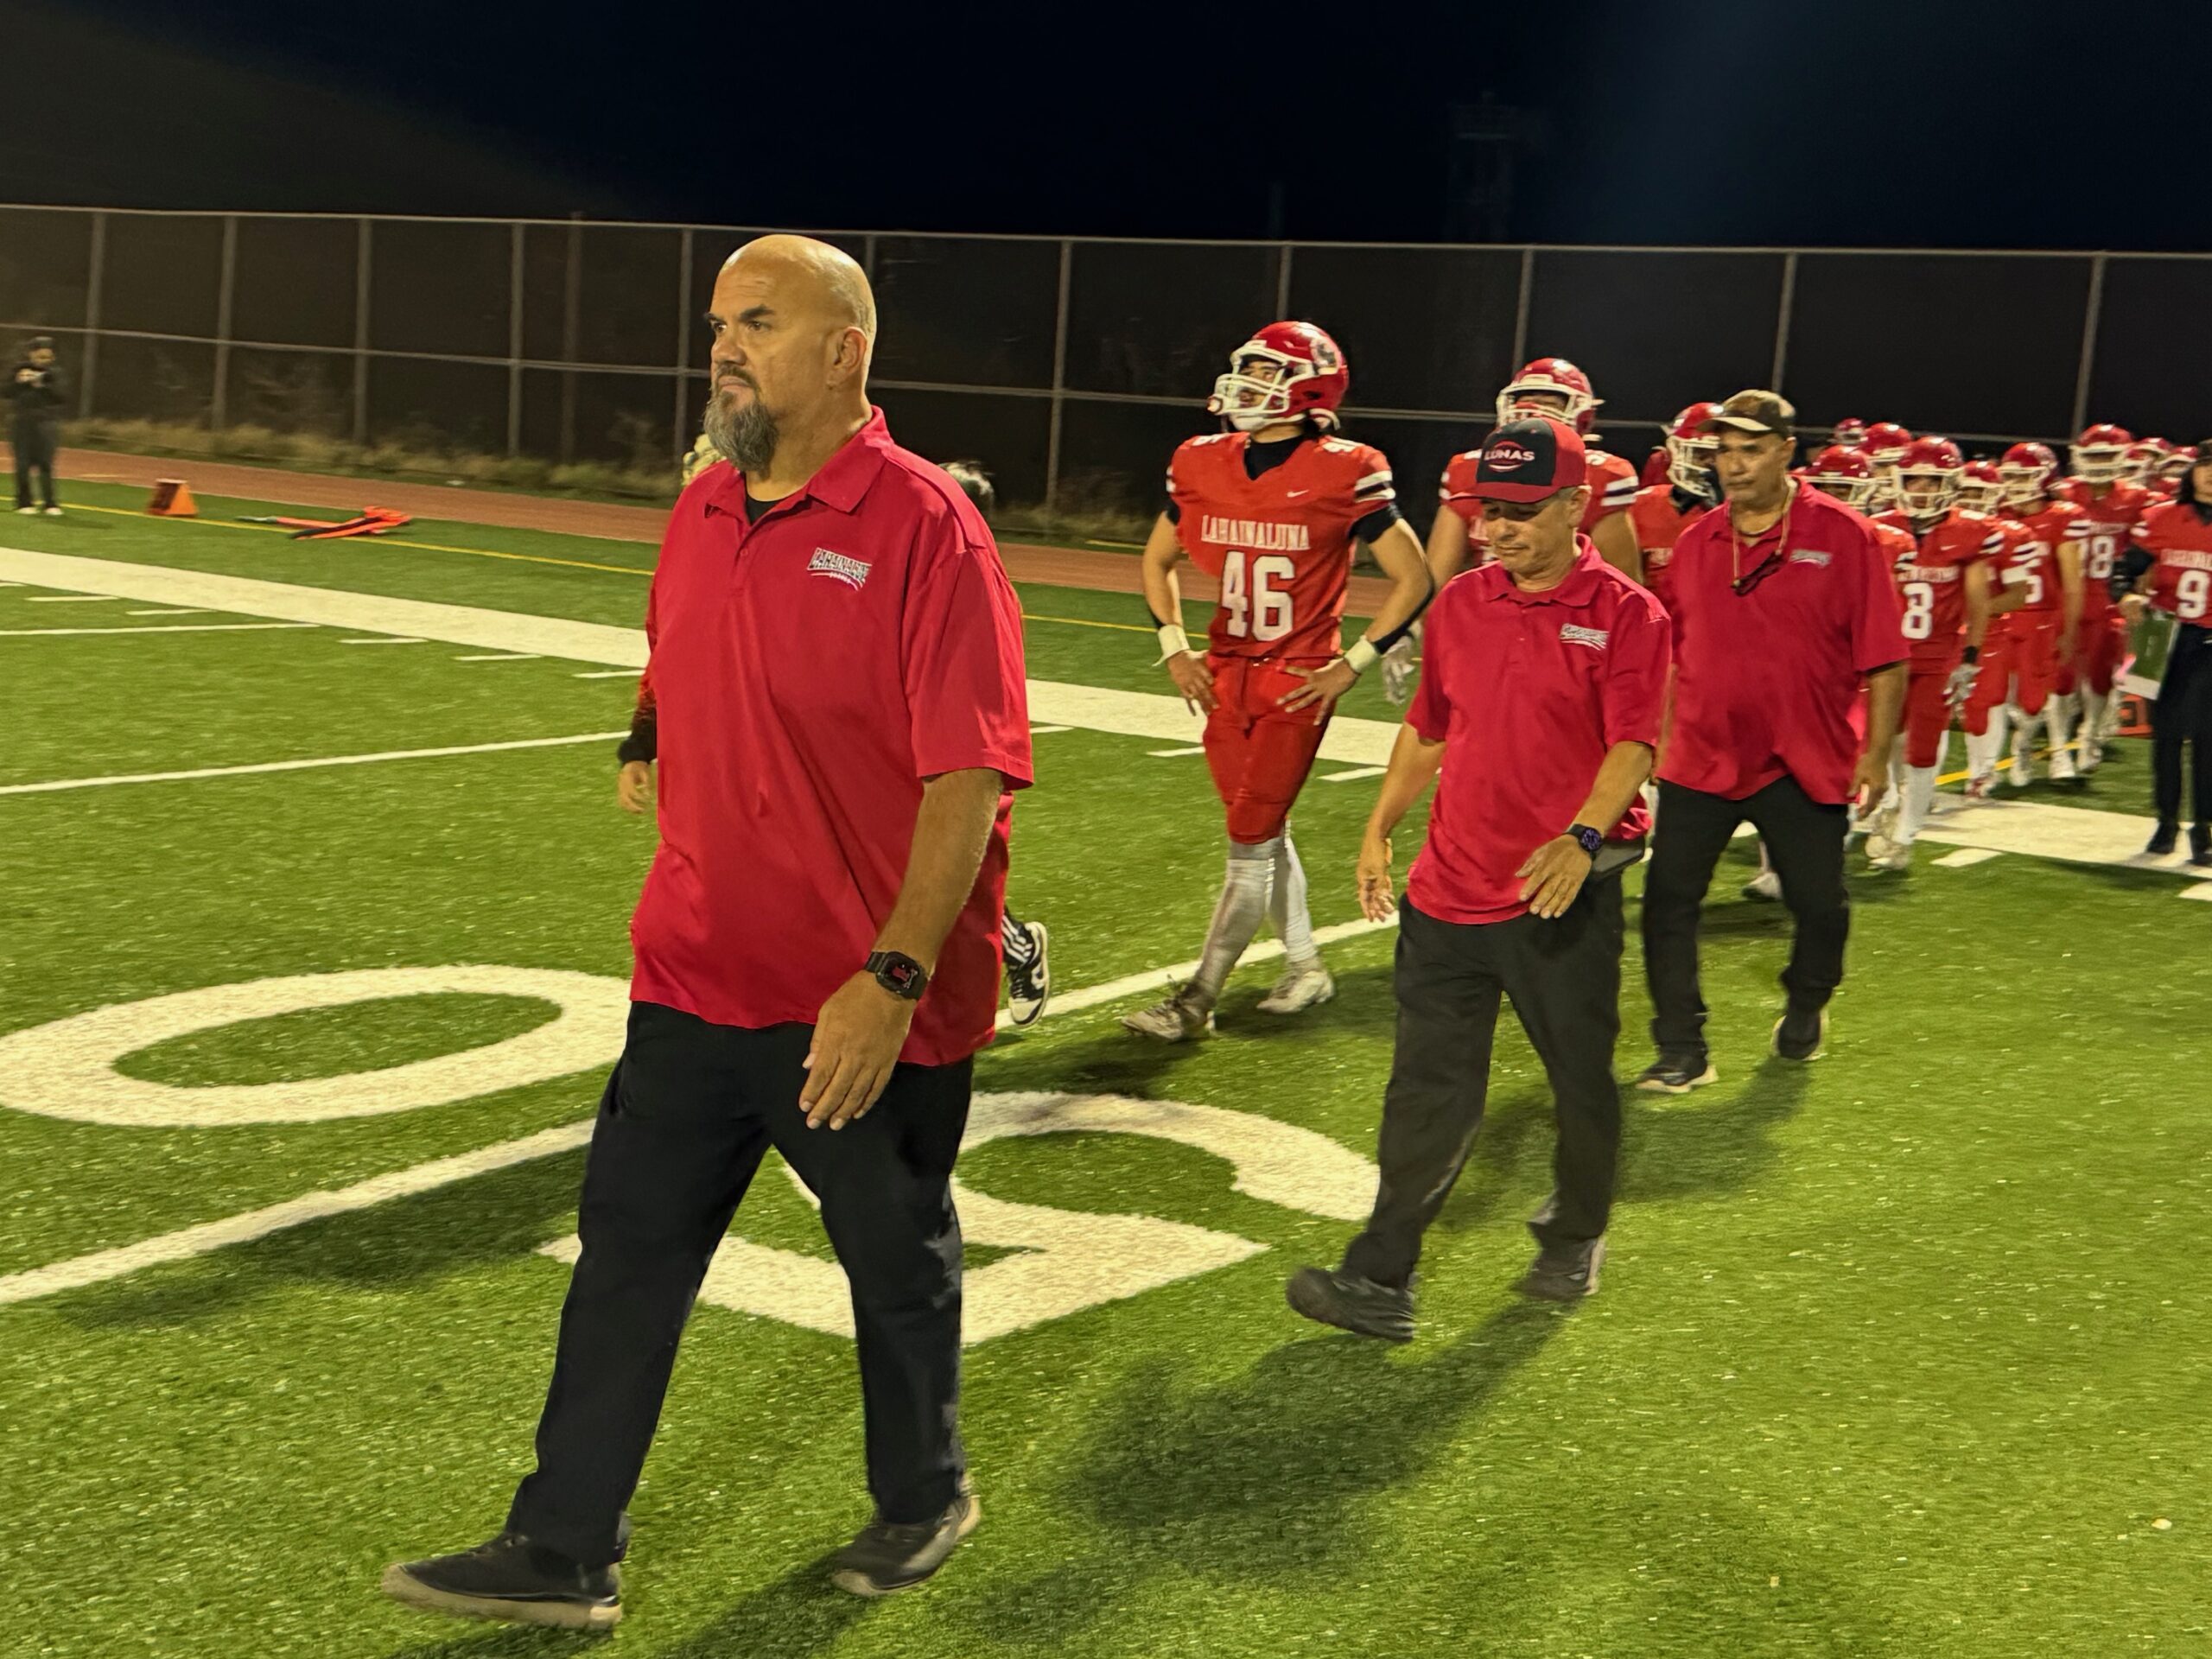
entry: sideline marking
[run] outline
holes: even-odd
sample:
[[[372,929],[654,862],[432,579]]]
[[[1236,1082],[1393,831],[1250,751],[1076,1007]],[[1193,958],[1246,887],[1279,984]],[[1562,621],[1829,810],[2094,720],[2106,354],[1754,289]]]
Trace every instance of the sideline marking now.
[[[607,732],[476,744],[312,758],[187,770],[69,779],[0,785],[0,795],[41,793],[114,785],[177,781],[519,750],[620,741],[627,732]]]
[[[1147,751],[1150,758],[1175,758],[1202,754],[1205,752],[1203,746],[1188,747]]]
[[[1322,775],[1321,781],[1331,783],[1338,783],[1383,775],[1389,771],[1387,766],[1369,766]]]
[[[1967,868],[2003,855],[1993,849],[1976,847],[1961,848],[1933,861],[1934,867],[1950,868]]]
[[[205,609],[192,607],[181,608],[165,608],[136,609],[127,611],[126,614],[133,616],[168,616],[200,615],[212,613]]]
[[[536,653],[475,653],[454,656],[452,660],[461,662],[493,662],[532,660],[542,660],[542,655]]]
[[[636,678],[642,670],[623,669],[607,671],[595,671],[575,673],[571,677],[586,679],[618,678]]]
[[[314,627],[315,624],[301,622],[253,622],[222,624],[186,624],[97,627],[67,627],[26,629],[0,629],[0,637],[43,637],[277,630]]]
[[[340,639],[337,643],[345,645],[405,645],[428,642],[421,638],[397,636],[379,636],[368,638],[350,638]]]
[[[47,603],[105,602],[113,601],[114,595],[94,594],[54,594],[29,596],[25,602]]]

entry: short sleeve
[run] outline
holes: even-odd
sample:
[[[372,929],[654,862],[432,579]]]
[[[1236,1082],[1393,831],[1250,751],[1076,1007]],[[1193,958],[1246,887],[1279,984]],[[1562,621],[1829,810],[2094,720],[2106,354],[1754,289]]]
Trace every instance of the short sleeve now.
[[[1872,530],[1862,524],[1853,526],[1855,541],[1849,556],[1857,566],[1855,588],[1846,597],[1852,605],[1852,661],[1854,670],[1862,675],[1905,660],[1910,653],[1902,631],[1901,606],[1893,574]]]
[[[1386,456],[1371,446],[1361,445],[1357,449],[1351,491],[1354,513],[1363,518],[1395,502],[1395,492],[1392,470]]]
[[[1447,606],[1445,596],[1440,594],[1432,605],[1423,633],[1422,669],[1404,720],[1425,741],[1443,741],[1448,734],[1451,711],[1447,679],[1449,641],[1456,625],[1452,618],[1456,607]]]
[[[964,543],[957,520],[949,520],[939,532],[948,543],[922,556],[927,563],[908,599],[902,624],[902,677],[908,705],[911,741],[917,775],[925,778],[962,769],[995,768],[1015,787],[1033,780],[1019,603],[994,545]]]
[[[1474,480],[1478,459],[1475,451],[1452,456],[1447,463],[1440,480],[1440,495],[1442,505],[1471,524],[1478,520],[1482,509],[1481,499],[1470,493]]]
[[[1664,608],[1649,594],[1635,591],[1618,609],[1605,653],[1605,676],[1600,693],[1605,741],[1608,747],[1624,741],[1658,747],[1672,651],[1672,628]]]

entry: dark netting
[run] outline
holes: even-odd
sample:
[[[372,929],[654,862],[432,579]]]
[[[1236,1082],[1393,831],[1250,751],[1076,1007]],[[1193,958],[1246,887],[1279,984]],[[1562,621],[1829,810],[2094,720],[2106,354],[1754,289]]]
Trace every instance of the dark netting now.
[[[1526,354],[1566,356],[1585,370],[1602,399],[1601,424],[1616,429],[1616,442],[1641,454],[1653,429],[1693,400],[1724,398],[1737,390],[1765,385],[1770,376],[1784,262],[1781,255],[1683,252],[1550,251],[1539,252],[1534,262]]]
[[[1000,504],[1035,505],[1044,498],[1051,409],[1047,398],[970,392],[887,390],[875,394],[896,442],[935,461],[973,460],[991,475]]]
[[[580,360],[641,366],[673,365],[677,347],[682,260],[681,233],[676,231],[592,227],[583,235],[578,334]]]
[[[1173,450],[1185,438],[1217,429],[1217,423],[1196,404],[1147,404],[1071,399],[1065,406],[1058,507],[1072,513],[1129,513],[1149,520],[1164,504],[1166,472]]]
[[[1351,370],[1351,401],[1354,405],[1449,410],[1484,410],[1510,368],[1521,267],[1519,253],[1491,250],[1300,248],[1292,253],[1290,315],[1325,327],[1344,348]]]
[[[1065,384],[1084,390],[1205,399],[1234,347],[1277,316],[1277,251],[1270,246],[1077,243],[1073,250]]]
[[[350,346],[354,341],[359,238],[359,221],[348,219],[242,218],[238,220],[232,330],[232,339],[273,343]]]
[[[1801,255],[1786,372],[1787,391],[1808,424],[1824,426],[1844,416],[1898,421],[1917,433],[2049,435],[2063,431],[2070,416],[2090,266],[2087,257],[2006,257],[1971,255],[1875,255],[1822,253]]]
[[[211,338],[216,334],[221,267],[222,222],[219,217],[114,213],[108,216],[100,305],[101,327]]]
[[[673,472],[676,455],[690,442],[693,433],[684,432],[680,446],[676,440],[673,376],[532,369],[524,372],[522,446],[524,452],[554,461],[608,464],[644,472]]]
[[[355,359],[352,355],[315,352],[272,350],[238,346],[230,353],[226,410],[229,426],[263,426],[276,432],[343,438],[352,435]]]
[[[371,360],[368,376],[368,439],[373,443],[428,450],[454,449],[482,453],[502,453],[505,449],[509,378],[505,367],[387,358]]]
[[[885,378],[1048,388],[1052,377],[1059,247],[1055,242],[888,237],[875,238],[873,282],[880,318],[875,369]]]
[[[378,219],[373,223],[371,293],[371,345],[377,349],[506,358],[509,350],[510,227],[504,224],[445,223]]]
[[[78,325],[86,320],[92,213],[0,208],[0,326],[22,325],[43,330]]]
[[[2107,263],[2086,420],[2117,422],[2137,432],[2158,432],[2178,442],[2196,442],[2212,433],[2212,410],[2203,394],[2212,381],[2212,261],[2113,258]]]
[[[689,360],[691,366],[704,369],[712,337],[704,320],[710,304],[715,280],[722,264],[738,247],[769,232],[760,228],[711,226],[694,228],[690,308],[692,318]],[[863,237],[817,236],[816,239],[829,243],[865,264],[866,245]]]
[[[101,339],[91,413],[97,417],[205,424],[210,416],[213,385],[214,347],[206,344],[107,336]]]
[[[1391,464],[1401,510],[1424,541],[1439,504],[1439,486],[1446,462],[1454,454],[1477,445],[1488,431],[1487,423],[1357,416],[1347,422],[1344,435],[1382,448]]]

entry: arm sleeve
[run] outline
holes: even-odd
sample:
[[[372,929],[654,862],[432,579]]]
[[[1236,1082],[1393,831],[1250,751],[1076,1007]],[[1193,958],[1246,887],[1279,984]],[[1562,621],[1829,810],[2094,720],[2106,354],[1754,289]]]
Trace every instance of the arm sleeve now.
[[[902,672],[909,712],[910,735],[917,776],[926,778],[961,769],[995,768],[1015,788],[1033,780],[1019,604],[994,546],[951,541],[933,554],[907,601],[902,627]],[[938,532],[950,537],[961,533],[956,522]]]
[[[1862,675],[1906,659],[1909,652],[1902,631],[1901,606],[1895,582],[1871,528],[1862,528],[1849,556],[1857,563],[1859,576],[1852,625],[1852,659],[1854,669]]]
[[[1605,745],[1634,742],[1658,747],[1672,651],[1671,626],[1662,607],[1646,595],[1620,609],[1606,652],[1606,673],[1600,694]]]
[[[1431,607],[1438,613],[1432,616],[1427,635],[1426,660],[1405,720],[1426,741],[1444,741],[1448,733],[1451,709],[1446,684],[1446,659],[1440,647],[1446,640],[1449,626],[1440,607]]]
[[[1355,540],[1371,544],[1388,531],[1391,525],[1402,521],[1402,514],[1393,500],[1381,507],[1368,512],[1352,526],[1352,535]]]
[[[618,760],[623,763],[657,760],[657,706],[652,688],[650,664],[640,675],[629,734],[618,747]]]

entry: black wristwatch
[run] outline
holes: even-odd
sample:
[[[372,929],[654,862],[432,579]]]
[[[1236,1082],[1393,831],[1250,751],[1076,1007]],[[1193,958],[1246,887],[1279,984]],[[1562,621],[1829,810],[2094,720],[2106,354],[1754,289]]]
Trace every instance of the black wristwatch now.
[[[879,950],[868,957],[864,968],[888,991],[902,1000],[917,1001],[924,995],[931,978],[927,969],[910,957],[894,951]]]
[[[1596,859],[1604,843],[1604,835],[1598,830],[1578,823],[1571,825],[1566,834],[1575,841],[1592,859]]]

